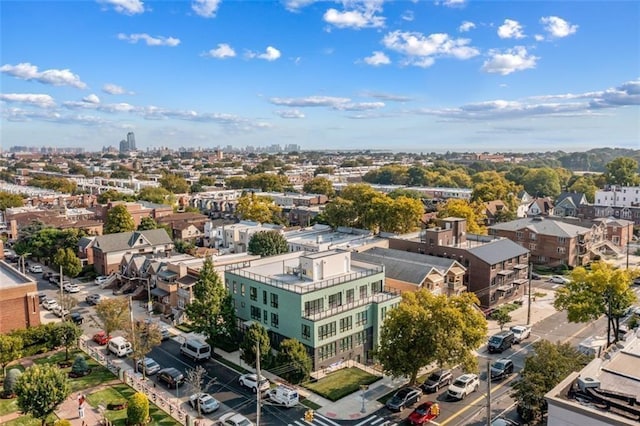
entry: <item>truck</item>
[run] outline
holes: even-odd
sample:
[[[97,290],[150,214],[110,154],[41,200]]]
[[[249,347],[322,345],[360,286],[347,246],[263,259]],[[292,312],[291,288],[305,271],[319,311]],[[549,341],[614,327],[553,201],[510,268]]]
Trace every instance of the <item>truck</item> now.
[[[268,399],[272,401],[274,404],[281,405],[288,408],[295,406],[299,403],[299,396],[298,392],[294,389],[288,386],[281,384],[269,390],[266,395]]]

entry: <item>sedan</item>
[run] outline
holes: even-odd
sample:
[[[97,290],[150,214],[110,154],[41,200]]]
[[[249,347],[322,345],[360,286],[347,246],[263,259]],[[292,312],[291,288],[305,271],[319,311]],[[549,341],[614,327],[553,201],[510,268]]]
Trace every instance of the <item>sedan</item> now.
[[[149,376],[154,374],[158,372],[161,368],[159,364],[153,359],[146,356],[143,360],[138,360],[137,365],[138,371],[143,371],[145,375]]]
[[[478,390],[479,386],[479,379],[477,375],[469,373],[458,377],[449,387],[448,390],[447,395],[452,398],[460,400],[464,399],[467,395]]]
[[[63,290],[69,293],[76,293],[80,292],[80,287],[76,284],[72,283],[68,283],[63,285]]]
[[[201,412],[206,414],[211,413],[217,410],[220,406],[219,401],[207,393],[198,393],[190,396],[189,401],[191,407]]]
[[[56,300],[52,299],[47,299],[42,302],[42,306],[47,310],[52,311],[57,308],[59,306]]]
[[[421,426],[429,423],[433,420],[439,416],[440,411],[439,406],[436,402],[429,401],[419,405],[409,416],[407,419],[409,424],[413,426]]]
[[[43,271],[42,266],[38,265],[31,265],[29,268],[29,272],[34,273],[42,273]]]
[[[386,407],[394,411],[402,411],[406,407],[411,406],[417,402],[422,395],[422,391],[419,388],[409,387],[398,389],[398,391],[386,402]]]
[[[105,298],[99,294],[89,294],[91,295],[87,295],[85,299],[86,303],[90,305],[96,305]]]
[[[108,336],[105,331],[100,331],[93,335],[93,339],[92,340],[99,345],[106,345],[109,341],[111,338],[111,336]]]
[[[228,412],[219,418],[219,424],[225,426],[254,426],[254,423],[253,423],[243,415],[232,412]]]
[[[570,280],[563,276],[559,275],[553,275],[549,280],[550,282],[558,284],[566,284],[570,282]]]

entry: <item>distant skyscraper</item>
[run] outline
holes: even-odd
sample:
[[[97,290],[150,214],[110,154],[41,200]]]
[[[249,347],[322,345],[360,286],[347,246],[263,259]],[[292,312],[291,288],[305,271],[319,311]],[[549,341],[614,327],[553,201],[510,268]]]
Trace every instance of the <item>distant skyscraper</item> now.
[[[135,136],[133,132],[129,132],[128,134],[127,132],[127,140],[129,151],[135,151],[136,149]]]
[[[127,140],[124,140],[124,139],[120,141],[119,148],[120,153],[124,153],[129,151],[129,148]]]

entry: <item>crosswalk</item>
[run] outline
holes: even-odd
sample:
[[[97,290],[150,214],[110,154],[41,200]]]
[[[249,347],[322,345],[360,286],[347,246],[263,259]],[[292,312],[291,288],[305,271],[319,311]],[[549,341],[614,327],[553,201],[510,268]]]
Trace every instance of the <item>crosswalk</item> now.
[[[316,412],[314,414],[314,418],[310,423],[302,418],[293,422],[288,424],[288,426],[342,426],[340,423],[321,415]],[[352,426],[396,426],[399,424],[376,415],[373,415]]]

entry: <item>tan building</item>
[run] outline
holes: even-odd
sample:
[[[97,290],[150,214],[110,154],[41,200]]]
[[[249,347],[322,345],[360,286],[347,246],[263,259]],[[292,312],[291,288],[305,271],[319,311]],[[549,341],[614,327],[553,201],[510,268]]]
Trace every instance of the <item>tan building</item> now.
[[[104,275],[108,275],[119,270],[120,265],[124,256],[135,254],[146,254],[158,256],[167,256],[174,248],[173,242],[167,233],[164,229],[156,229],[152,230],[118,233],[105,235],[96,237],[92,244],[94,268],[98,274]]]
[[[26,275],[21,273],[10,265],[2,260],[0,260],[0,334],[7,333],[13,330],[36,326],[40,325],[40,308],[36,282]]]
[[[97,215],[103,222],[106,218],[107,214],[110,209],[118,205],[124,205],[129,213],[131,214],[136,227],[140,225],[142,218],[149,217],[157,221],[162,217],[174,214],[173,213],[173,208],[168,205],[157,204],[144,201],[132,202],[126,202],[119,201],[115,202],[110,202],[105,205],[99,206],[96,210]]]

